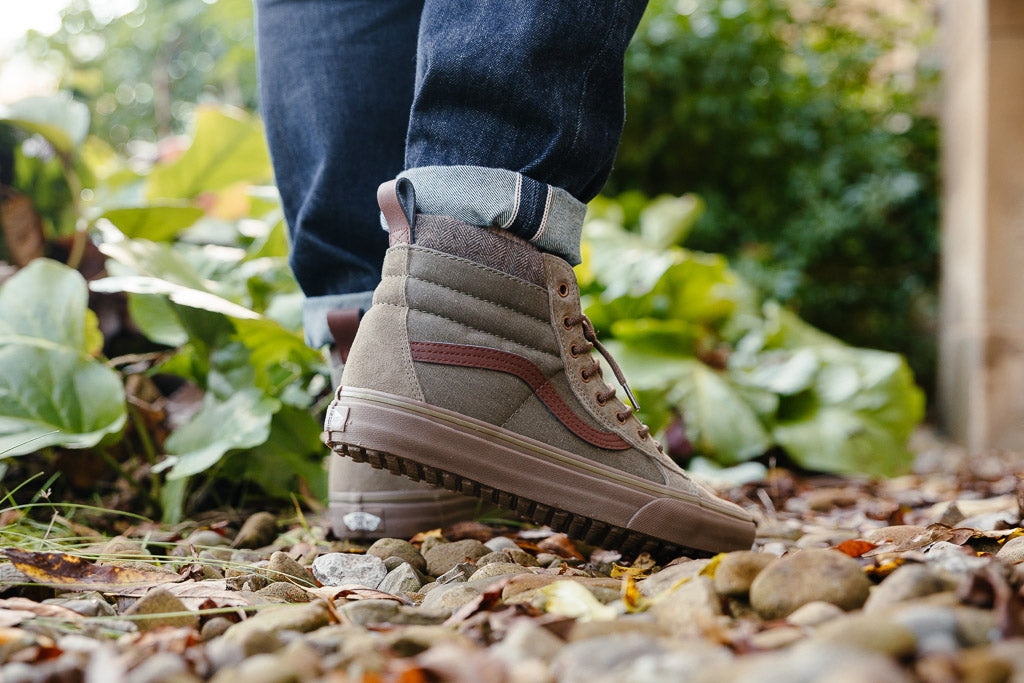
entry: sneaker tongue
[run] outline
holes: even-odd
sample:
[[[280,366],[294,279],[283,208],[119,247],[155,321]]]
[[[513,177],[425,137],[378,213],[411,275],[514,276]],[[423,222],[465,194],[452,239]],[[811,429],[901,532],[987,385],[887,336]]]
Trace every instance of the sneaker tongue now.
[[[542,253],[532,244],[502,229],[473,226],[445,216],[418,214],[415,221],[414,241],[416,245],[461,257],[505,273],[509,275],[545,287],[544,265]]]

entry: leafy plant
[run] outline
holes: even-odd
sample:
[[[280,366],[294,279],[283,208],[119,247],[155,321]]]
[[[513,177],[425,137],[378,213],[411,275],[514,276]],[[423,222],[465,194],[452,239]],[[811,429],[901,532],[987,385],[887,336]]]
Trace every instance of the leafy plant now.
[[[585,260],[578,273],[586,298],[586,311],[596,326],[612,333],[608,346],[624,368],[650,426],[657,431],[682,425],[692,448],[727,465],[759,457],[776,446],[805,468],[822,471],[891,475],[905,470],[911,459],[904,442],[923,415],[924,399],[904,359],[896,354],[850,347],[808,325],[772,300],[765,301],[718,255],[691,251],[667,242],[682,240],[702,209],[695,199],[660,198],[638,211],[635,195],[620,203],[606,199],[594,201],[585,231]]]
[[[760,290],[792,306],[802,317],[848,342],[904,352],[926,388],[933,387],[938,265],[937,197],[937,69],[934,63],[935,12],[932,0],[893,3],[795,2],[788,0],[652,0],[626,59],[627,121],[607,192],[639,191],[646,196],[697,192],[708,205],[691,232],[689,247],[725,254],[743,276]]]
[[[70,268],[46,259],[37,259],[16,274],[0,287],[0,449],[1,457],[10,457],[57,445],[74,448],[95,447],[103,438],[119,433],[126,421],[125,398],[120,376],[97,359],[102,342],[95,315],[87,308],[88,291],[84,278]]]
[[[91,242],[106,259],[104,271],[89,283],[74,269],[38,258],[8,281],[0,293],[0,366],[6,391],[0,393],[0,451],[13,447],[5,457],[53,445],[91,449],[104,440],[102,453],[114,467],[123,468],[105,449],[119,440],[122,451],[130,445],[123,430],[127,417],[124,385],[136,370],[120,375],[95,358],[104,345],[95,314],[86,307],[89,294],[126,296],[130,321],[148,340],[150,377],[173,377],[172,388],[186,382],[198,387],[205,397],[190,418],[170,433],[148,425],[133,411],[132,429],[145,452],[121,454],[152,475],[148,485],[132,478],[152,503],[159,496],[166,519],[180,517],[189,491],[206,490],[225,466],[236,481],[253,481],[269,494],[288,497],[300,475],[315,496],[326,492],[318,425],[311,413],[325,386],[323,356],[306,346],[299,330],[299,290],[287,267],[282,215],[274,194],[263,187],[272,175],[259,120],[227,106],[199,108],[189,148],[140,172],[129,170],[127,161],[85,133],[88,119],[54,117],[59,101],[35,100],[2,112],[17,153],[29,142],[59,154],[64,172],[58,180],[70,197],[58,211],[70,214],[79,259]],[[19,191],[32,174],[33,164],[26,161],[10,180]],[[253,453],[252,464],[239,454]]]

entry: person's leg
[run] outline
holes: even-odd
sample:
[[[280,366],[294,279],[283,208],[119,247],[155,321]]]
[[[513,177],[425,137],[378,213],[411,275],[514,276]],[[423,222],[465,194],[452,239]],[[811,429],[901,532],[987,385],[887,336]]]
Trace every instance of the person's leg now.
[[[415,46],[423,0],[257,0],[257,28],[261,105],[274,168],[292,244],[291,265],[305,295],[303,318],[307,340],[314,348],[334,343],[327,318],[336,313],[358,325],[358,310],[369,310],[387,245],[387,234],[380,229],[374,191],[378,184],[402,169],[405,138],[414,88]],[[477,502],[330,455],[329,522],[338,537],[410,536],[420,530],[470,518]]]
[[[574,263],[578,262],[579,235],[586,203],[600,191],[611,169],[624,119],[623,54],[645,8],[646,0],[532,0],[512,3],[501,0],[428,0],[420,24],[415,96],[406,146],[405,173],[415,185],[421,212],[448,215],[471,224],[500,227]]]
[[[260,105],[291,241],[291,266],[305,295],[304,324],[308,342],[317,348],[332,341],[326,322],[326,312],[339,308],[369,308],[372,292],[378,282],[388,237],[380,229],[374,195],[377,185],[402,170],[405,139],[414,85],[415,42],[423,0],[257,0],[256,7]]]
[[[689,549],[707,553],[749,547],[754,535],[750,515],[699,487],[665,455],[633,413],[636,404],[582,309],[571,263],[578,263],[584,203],[598,192],[608,173],[623,121],[622,64],[624,50],[642,12],[643,0],[427,0],[420,27],[416,91],[406,148],[406,170],[378,191],[391,242],[373,304],[355,338],[341,388],[328,411],[325,427],[330,447],[349,458],[483,498],[595,544],[670,555]],[[607,357],[631,404],[625,405],[602,380],[595,349]]]

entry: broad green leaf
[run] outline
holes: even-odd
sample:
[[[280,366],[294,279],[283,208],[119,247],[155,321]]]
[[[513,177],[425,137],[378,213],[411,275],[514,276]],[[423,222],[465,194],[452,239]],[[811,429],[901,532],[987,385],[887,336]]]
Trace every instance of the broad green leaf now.
[[[242,454],[225,459],[223,475],[228,476],[244,477],[258,483],[268,494],[286,499],[296,491],[295,476],[303,478],[317,497],[325,499],[327,495],[326,470],[324,466],[324,448],[320,440],[322,425],[305,410],[284,406],[273,416],[270,434],[266,442]]]
[[[905,435],[895,433],[873,419],[840,407],[822,406],[801,419],[777,423],[773,430],[773,436],[792,458],[803,467],[813,470],[879,476],[891,476],[906,473],[912,461],[912,456],[905,445]]]
[[[88,132],[90,116],[87,105],[64,96],[52,96],[50,97],[33,97],[20,100],[6,106],[0,106],[0,122],[8,123],[33,133],[43,136],[56,149],[65,154],[70,154],[85,141]]]
[[[36,259],[5,283],[0,290],[0,344],[25,344],[76,352],[86,356],[90,349],[86,333],[88,292],[83,278],[74,270],[48,259]]]
[[[188,334],[175,314],[174,306],[169,299],[161,295],[145,294],[128,294],[128,311],[132,320],[150,341],[172,347],[180,346],[188,340]]]
[[[761,388],[776,394],[791,395],[809,389],[813,384],[821,366],[819,355],[813,349],[801,349],[794,351],[778,351],[762,353],[751,359],[751,364],[747,367],[731,367],[733,379],[746,385]]]
[[[201,193],[218,191],[240,181],[266,183],[272,176],[270,162],[261,125],[258,119],[239,110],[228,107],[215,107],[205,106],[198,109],[193,142],[187,151],[171,164],[155,167],[148,177],[147,196],[153,198],[193,199]]]
[[[48,259],[36,259],[0,287],[0,450],[15,455],[58,444],[76,448],[94,446],[105,436],[119,431],[125,422],[125,402],[123,388],[117,374],[91,356],[98,351],[97,340],[101,340],[95,316],[87,308],[88,291],[84,279],[76,271]]]
[[[652,200],[643,210],[640,215],[640,232],[644,240],[654,248],[661,249],[681,245],[696,221],[703,212],[703,201],[694,194],[687,194],[679,197],[665,195]]]
[[[773,445],[772,439],[758,417],[758,413],[738,390],[716,371],[695,359],[669,356],[640,351],[610,341],[607,345],[623,369],[632,388],[646,396],[641,406],[645,416],[652,412],[663,416],[667,411],[657,405],[647,406],[646,397],[657,397],[680,410],[685,420],[688,438],[700,452],[713,456],[720,462],[731,464],[757,457]],[[771,406],[761,404],[758,409],[770,410]],[[651,426],[658,429],[661,424],[655,423]]]
[[[237,331],[237,339],[250,349],[251,353],[249,361],[255,370],[256,385],[274,394],[283,388],[273,381],[271,372],[274,366],[293,366],[295,375],[299,374],[302,367],[317,363],[320,359],[320,354],[306,345],[303,337],[299,334],[286,329],[276,322],[267,319],[253,320],[238,319],[234,321]]]
[[[95,292],[124,292],[147,295],[165,295],[173,302],[180,305],[205,310],[243,319],[248,318],[256,319],[260,317],[258,313],[208,292],[183,286],[154,277],[142,276],[115,276],[93,281],[89,287]]]
[[[155,241],[169,240],[203,216],[203,212],[200,208],[171,204],[155,204],[151,206],[113,209],[106,211],[101,217],[108,220],[129,238],[142,238]]]
[[[163,469],[170,467],[168,479],[175,480],[201,473],[216,465],[228,451],[255,447],[265,442],[269,435],[272,416],[280,406],[279,402],[266,398],[259,390],[252,389],[237,392],[223,402],[208,394],[200,411],[187,423],[174,432],[164,444],[169,457],[161,464]]]
[[[28,345],[2,344],[0,348],[0,451],[7,457],[33,452],[45,447],[56,445],[72,448],[86,448],[94,446],[106,436],[120,431],[126,418],[123,386],[117,374],[101,363],[87,359],[77,352]]]
[[[672,404],[681,406],[687,429],[687,436],[699,452],[713,454],[720,463],[733,464],[754,458],[764,453],[773,445],[772,439],[755,412],[744,399],[719,373],[698,361],[689,361],[691,372],[680,377],[669,393],[668,398]]]

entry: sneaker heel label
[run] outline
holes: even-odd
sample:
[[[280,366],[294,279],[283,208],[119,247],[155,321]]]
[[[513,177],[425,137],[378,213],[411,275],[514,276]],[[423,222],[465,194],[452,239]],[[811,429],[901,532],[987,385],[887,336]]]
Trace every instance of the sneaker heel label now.
[[[379,516],[363,511],[357,511],[345,514],[342,519],[345,526],[352,531],[358,531],[371,532],[376,530],[381,524],[382,520]]]
[[[344,432],[349,416],[349,408],[345,406],[330,405],[325,420],[325,431]]]

